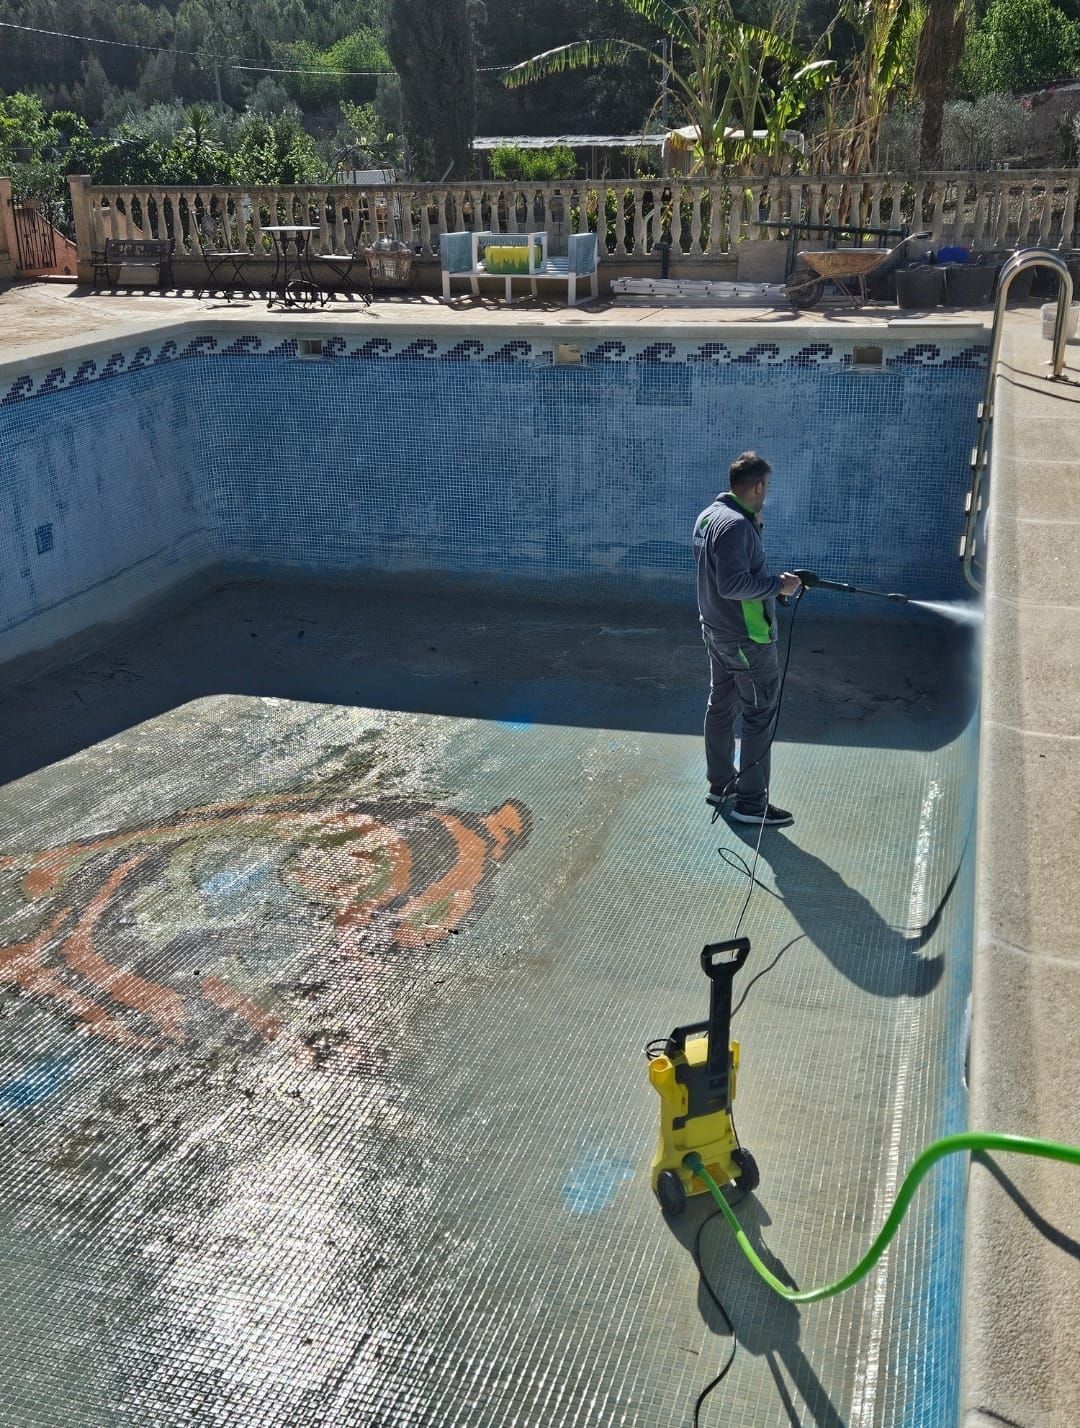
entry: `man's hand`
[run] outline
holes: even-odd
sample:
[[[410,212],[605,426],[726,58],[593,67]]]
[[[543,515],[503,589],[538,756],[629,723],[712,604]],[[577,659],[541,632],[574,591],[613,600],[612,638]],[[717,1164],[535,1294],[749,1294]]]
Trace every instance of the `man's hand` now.
[[[783,597],[790,597],[796,594],[800,587],[801,583],[797,576],[789,572],[784,572],[780,578],[780,595]]]

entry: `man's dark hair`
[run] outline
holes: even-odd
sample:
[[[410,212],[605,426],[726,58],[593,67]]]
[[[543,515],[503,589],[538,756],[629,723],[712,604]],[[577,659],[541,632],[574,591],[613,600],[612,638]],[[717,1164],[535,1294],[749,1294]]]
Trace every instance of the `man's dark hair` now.
[[[772,469],[768,462],[753,451],[747,451],[740,455],[731,465],[729,472],[729,483],[732,490],[747,489],[755,485],[769,475]]]

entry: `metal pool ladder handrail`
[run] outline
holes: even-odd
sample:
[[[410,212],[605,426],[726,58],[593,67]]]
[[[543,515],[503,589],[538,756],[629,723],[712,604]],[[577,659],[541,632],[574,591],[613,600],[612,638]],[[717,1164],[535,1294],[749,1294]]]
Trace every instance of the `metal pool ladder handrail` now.
[[[976,575],[975,568],[985,569],[985,560],[976,560],[976,538],[977,520],[982,508],[982,489],[989,452],[997,368],[1002,336],[1004,314],[1011,282],[1020,271],[1040,266],[1047,267],[1059,274],[1059,284],[1052,352],[1050,380],[1060,380],[1063,373],[1069,320],[1073,291],[1072,277],[1065,261],[1056,254],[1044,249],[1034,248],[1016,251],[1005,263],[999,276],[983,400],[978,407],[978,436],[971,460],[972,474],[966,505],[966,523],[960,546],[964,577],[971,588],[981,592],[984,582]]]

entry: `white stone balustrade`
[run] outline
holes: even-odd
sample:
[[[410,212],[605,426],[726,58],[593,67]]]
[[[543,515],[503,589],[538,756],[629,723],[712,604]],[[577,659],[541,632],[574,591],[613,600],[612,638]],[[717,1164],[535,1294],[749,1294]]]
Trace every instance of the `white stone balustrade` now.
[[[1072,251],[1078,241],[1077,203],[1080,175],[1076,170],[1008,170],[1000,171],[855,176],[803,175],[733,177],[723,181],[675,176],[666,180],[578,180],[555,183],[496,182],[257,188],[200,186],[162,187],[97,187],[81,176],[70,179],[81,269],[108,238],[175,238],[177,258],[199,259],[206,248],[248,249],[255,256],[271,254],[263,229],[270,223],[311,222],[321,230],[311,252],[341,252],[384,236],[401,238],[423,258],[436,256],[439,232],[477,229],[513,234],[544,229],[557,253],[561,238],[584,227],[601,229],[600,259],[627,264],[649,255],[656,242],[669,233],[674,255],[706,260],[730,254],[740,239],[780,240],[779,230],[759,225],[797,215],[813,222],[930,230],[936,245],[961,244],[983,252],[1035,244]]]

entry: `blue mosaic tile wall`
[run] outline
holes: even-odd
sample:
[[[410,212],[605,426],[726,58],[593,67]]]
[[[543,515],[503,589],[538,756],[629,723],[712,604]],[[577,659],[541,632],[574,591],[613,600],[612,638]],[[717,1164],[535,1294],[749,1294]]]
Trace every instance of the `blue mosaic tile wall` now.
[[[771,562],[935,599],[963,593],[957,545],[986,350],[954,342],[890,342],[880,371],[854,371],[851,340],[730,342],[708,338],[681,345],[636,335],[572,336],[583,359],[576,365],[555,365],[550,339],[328,337],[320,359],[301,358],[294,338],[206,334],[128,350],[21,377],[0,394],[0,441],[7,456],[0,488],[0,634],[126,574],[138,585],[168,584],[181,570],[223,558],[319,573],[417,569],[502,578],[519,585],[556,579],[624,593],[692,601],[691,522],[723,484],[731,457],[750,446],[766,455],[776,470],[765,522]]]
[[[165,590],[189,573],[220,560],[220,541],[210,518],[205,462],[192,439],[201,395],[194,391],[193,369],[137,369],[121,381],[78,381],[73,390],[53,393],[46,377],[42,396],[0,407],[0,658],[51,643],[93,623],[125,614],[139,600]]]

